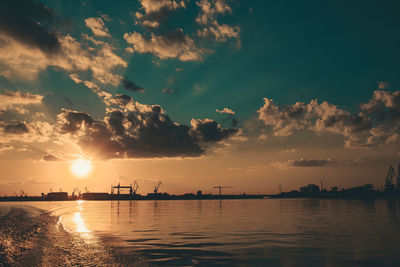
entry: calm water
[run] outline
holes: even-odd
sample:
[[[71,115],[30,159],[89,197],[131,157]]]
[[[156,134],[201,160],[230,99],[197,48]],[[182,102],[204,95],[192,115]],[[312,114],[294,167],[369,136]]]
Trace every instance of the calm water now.
[[[89,201],[28,203],[30,205],[51,211],[55,215],[60,216],[60,221],[68,231],[78,233],[86,240],[96,242],[100,239],[107,246],[114,248],[123,256],[137,253],[156,265],[200,265],[285,266],[400,266],[400,202],[396,200],[377,200],[373,201],[352,200],[262,199],[260,200],[224,200],[148,201]]]

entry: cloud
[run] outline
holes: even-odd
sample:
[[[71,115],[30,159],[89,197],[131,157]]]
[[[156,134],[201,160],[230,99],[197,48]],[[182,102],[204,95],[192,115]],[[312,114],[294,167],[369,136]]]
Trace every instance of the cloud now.
[[[126,95],[116,95],[105,101],[107,105],[106,114],[102,120],[95,120],[87,113],[64,109],[57,117],[57,128],[61,134],[73,136],[86,154],[102,159],[119,158],[177,157],[195,157],[204,154],[206,147],[233,136],[239,130],[222,128],[218,123],[210,119],[198,120],[193,119],[191,123],[192,127],[177,123],[171,120],[161,107],[157,105],[146,105],[138,103]]]
[[[72,74],[75,82],[79,81],[83,82],[84,79],[80,78],[80,73],[84,73],[91,72],[92,79],[101,84],[107,84],[116,86],[121,82],[122,78],[120,75],[113,73],[115,69],[127,66],[127,62],[114,53],[114,49],[111,45],[104,42],[93,47],[88,45],[84,46],[73,37],[68,36],[59,36],[60,48],[60,52],[56,55],[48,58],[43,52],[36,48],[29,48],[4,36],[0,36],[0,75],[10,78],[35,79],[40,71],[44,71],[49,66],[60,68]]]
[[[136,19],[135,24],[141,24],[145,29],[150,30],[155,28],[159,28],[162,25],[166,26],[166,22],[170,16],[171,12],[182,8],[185,9],[186,7],[185,0],[178,1],[172,0],[139,0],[144,11],[144,14],[137,12],[135,14]]]
[[[210,0],[212,1],[206,0],[202,0],[195,3],[200,7],[200,11],[198,17],[196,18],[196,22],[200,24],[206,25],[213,21],[214,21],[216,15],[219,14],[232,13],[232,10],[230,6],[223,0]]]
[[[282,106],[278,106],[270,99],[264,98],[265,104],[258,111],[258,117],[266,126],[270,127],[274,136],[289,136],[300,130],[305,130],[314,132],[320,135],[326,133],[331,133],[344,136],[345,147],[366,147],[396,143],[400,142],[400,91],[390,92],[389,91],[377,90],[368,102],[360,105],[359,113],[353,114],[327,102],[318,103],[318,100],[313,100],[306,104],[302,102],[298,102],[293,105]]]
[[[40,121],[41,118],[36,118],[32,117],[30,121],[0,121],[0,143],[18,148],[19,144],[25,144],[22,148],[17,149],[14,151],[26,151],[28,142],[37,144],[30,147],[42,155],[44,149],[57,150],[57,154],[67,154],[79,152],[79,148],[76,143],[73,137],[61,134],[56,129],[54,124],[44,121]]]
[[[288,163],[289,166],[298,167],[325,167],[325,166],[334,164],[334,162],[329,159],[323,160],[325,159],[319,160],[314,159],[308,160],[306,158],[302,158],[299,160],[289,160]]]
[[[163,0],[139,0],[142,6],[146,13],[147,14],[151,14],[158,13],[163,10],[174,10],[180,8],[185,8],[185,1]]]
[[[97,83],[116,86],[121,82],[122,77],[114,72],[127,66],[126,62],[114,52],[115,48],[110,44],[97,40],[84,34],[80,42],[69,35],[63,35],[55,30],[53,26],[53,10],[40,3],[29,0],[5,0],[0,5],[0,75],[8,79],[17,79],[32,80],[37,78],[39,72],[43,71],[50,67],[64,70],[75,77],[74,81],[80,81],[91,89],[95,88]],[[96,35],[103,35],[107,31],[101,18],[88,18],[85,23],[93,30]],[[91,81],[83,77],[90,77]]]
[[[0,95],[0,114],[5,111],[10,110],[8,109],[13,109],[22,114],[27,113],[27,110],[23,107],[30,105],[37,105],[42,103],[43,96],[41,95],[34,94],[21,92],[19,91],[14,92],[10,91],[6,91],[5,93],[1,94]]]
[[[386,81],[379,81],[378,84],[378,88],[379,90],[383,90],[389,87],[390,85],[390,83]]]
[[[196,22],[202,28],[185,34],[182,28],[172,28],[173,23],[167,21],[170,17],[179,15],[178,9],[186,9],[186,3],[190,1],[156,0],[140,0],[141,5],[144,12],[136,12],[132,14],[135,20],[135,24],[142,26],[145,31],[143,34],[136,31],[124,34],[124,38],[128,44],[133,45],[127,48],[127,52],[150,53],[163,60],[176,58],[182,61],[201,61],[204,54],[214,52],[210,49],[203,48],[197,44],[196,33],[198,37],[212,37],[219,42],[223,42],[230,38],[236,38],[240,41],[240,27],[222,24],[217,21],[216,16],[221,14],[232,13],[231,7],[222,0],[211,1],[203,0],[195,3],[200,9]],[[204,39],[201,43],[204,44]]]
[[[240,26],[233,26],[225,24],[220,24],[217,19],[217,15],[225,14],[227,13],[232,14],[232,8],[223,0],[215,0],[211,1],[207,0],[202,0],[195,3],[201,8],[199,14],[195,21],[204,27],[196,32],[199,37],[214,37],[217,42],[225,42],[229,38],[237,38],[240,44]]]
[[[216,109],[216,112],[223,114],[229,114],[234,115],[235,113],[232,109],[226,108],[222,109],[223,110]]]
[[[192,127],[191,131],[191,135],[201,142],[217,142],[222,140],[238,132],[238,129],[232,129],[222,128],[218,123],[213,120],[209,119],[192,119],[191,122]]]
[[[349,165],[349,163],[348,162],[340,163],[332,160],[328,158],[329,159],[310,159],[310,160],[303,157],[299,160],[278,161],[272,162],[267,165],[268,166],[278,169],[284,170],[289,168],[298,167],[302,168],[321,167],[326,167],[338,165]]]
[[[369,102],[361,105],[361,109],[363,113],[375,115],[376,119],[383,121],[384,120],[396,121],[400,119],[400,91],[393,92],[378,90],[373,93],[373,95]]]
[[[302,130],[308,130],[313,131],[319,134],[326,133],[331,133],[343,135],[349,141],[358,141],[361,137],[361,133],[372,129],[372,123],[371,119],[362,113],[354,115],[327,102],[322,102],[320,105],[317,100],[313,100],[306,104],[302,102],[298,102],[293,105],[282,106],[280,107],[274,104],[273,100],[264,97],[265,105],[258,110],[258,118],[267,126],[272,126],[273,135],[278,136],[291,136],[295,131]]]
[[[213,36],[217,42],[225,42],[229,38],[239,38],[240,36],[240,28],[237,26],[232,26],[225,24],[220,24],[215,20],[209,26],[197,31],[197,33],[199,37],[208,37]]]
[[[137,32],[129,33],[124,33],[124,38],[128,44],[131,44],[134,51],[138,53],[150,53],[163,60],[171,58],[176,58],[182,61],[198,61],[202,60],[202,56],[206,51],[197,47],[193,39],[184,34],[182,29],[178,29],[169,32],[164,35],[157,35],[152,32],[149,38]]]
[[[268,135],[264,133],[262,133],[258,136],[257,140],[264,141],[268,140]]]
[[[156,21],[144,20],[142,23],[143,26],[151,28],[156,28],[160,26],[160,23]]]
[[[0,32],[19,42],[31,47],[39,49],[46,54],[50,54],[59,53],[61,46],[56,31],[51,26],[53,19],[53,11],[49,8],[41,3],[30,0],[3,0],[0,5]]]
[[[2,128],[4,133],[7,134],[23,134],[29,132],[27,125],[23,122],[19,122],[17,121],[15,122],[8,123],[4,122],[0,122],[0,128]]]
[[[96,18],[90,17],[92,18],[87,18],[85,21],[86,26],[92,31],[94,35],[102,37],[110,37],[108,30],[103,21],[102,18]]]
[[[125,77],[122,81],[122,83],[125,89],[137,92],[139,92],[143,93],[145,90],[143,88],[132,81],[131,81],[126,78]]]
[[[0,143],[0,153],[5,151],[13,149],[13,146],[12,146],[8,144],[6,144]]]
[[[51,154],[47,154],[45,155],[41,158],[45,161],[59,161],[60,159]]]

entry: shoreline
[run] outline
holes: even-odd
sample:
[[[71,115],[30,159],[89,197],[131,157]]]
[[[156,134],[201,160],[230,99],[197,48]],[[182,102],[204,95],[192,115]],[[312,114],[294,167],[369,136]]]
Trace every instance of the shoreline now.
[[[91,240],[86,240],[77,233],[67,231],[59,222],[59,217],[54,216],[46,211],[27,206],[21,206],[17,207],[10,207],[8,211],[0,214],[0,262],[6,266],[140,266],[147,266],[146,262],[142,261],[137,257],[133,260],[127,261],[117,255],[112,248],[107,248],[103,243],[101,239],[95,241]]]
[[[77,201],[81,200],[86,201],[122,201],[133,200],[137,201],[160,200],[217,200],[230,199],[230,200],[237,199],[288,199],[299,198],[322,199],[400,199],[400,192],[378,192],[351,194],[340,192],[332,194],[331,192],[308,193],[292,192],[283,192],[279,194],[269,195],[205,195],[200,197],[195,195],[193,196],[182,195],[152,196],[142,196],[122,195],[96,196],[95,194],[89,197],[70,197],[63,199],[51,198],[36,196],[18,196],[0,197],[0,202],[26,202],[31,201],[38,202],[45,201],[43,202],[54,201]]]
[[[149,196],[138,196],[126,194],[116,195],[105,195],[102,193],[98,197],[97,193],[89,193],[94,195],[80,197],[56,198],[50,198],[38,196],[16,196],[0,197],[0,202],[39,201],[72,201],[83,200],[87,201],[91,200],[102,201],[111,201],[134,200],[138,200],[142,201],[151,200],[207,200],[230,199],[260,199],[269,198],[269,195],[210,195],[197,196],[195,195],[171,195]]]

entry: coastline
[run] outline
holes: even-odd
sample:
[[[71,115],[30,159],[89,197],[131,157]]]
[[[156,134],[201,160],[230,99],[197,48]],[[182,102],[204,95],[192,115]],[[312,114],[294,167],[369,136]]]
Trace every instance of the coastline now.
[[[58,217],[53,216],[48,212],[31,207],[25,206],[11,206],[4,212],[0,214],[0,262],[6,266],[140,266],[145,266],[148,264],[138,258],[132,259],[128,262],[117,255],[111,248],[106,248],[102,243],[100,239],[98,242],[89,242],[77,234],[66,231],[59,221]]]
[[[161,194],[156,196],[145,196],[137,195],[123,194],[119,195],[115,194],[114,195],[101,193],[98,196],[97,193],[88,193],[91,194],[86,196],[80,197],[73,197],[71,196],[63,198],[52,198],[37,196],[14,196],[0,197],[0,202],[8,202],[31,201],[65,201],[88,200],[102,200],[106,201],[119,200],[203,200],[212,199],[216,200],[221,199],[259,199],[268,198],[270,195],[206,195],[198,196],[193,194],[177,195],[165,195]]]
[[[27,202],[31,201],[35,202],[46,201],[75,201],[79,200],[92,201],[129,201],[133,200],[137,201],[158,200],[207,200],[240,199],[279,199],[302,198],[325,199],[400,199],[400,192],[397,191],[393,192],[378,191],[356,192],[338,191],[340,192],[323,191],[311,193],[305,193],[295,190],[290,192],[283,192],[278,194],[248,195],[207,195],[199,196],[191,194],[189,195],[171,195],[145,196],[124,194],[118,195],[107,195],[94,193],[88,197],[69,197],[61,199],[36,196],[16,196],[0,197],[0,202]]]

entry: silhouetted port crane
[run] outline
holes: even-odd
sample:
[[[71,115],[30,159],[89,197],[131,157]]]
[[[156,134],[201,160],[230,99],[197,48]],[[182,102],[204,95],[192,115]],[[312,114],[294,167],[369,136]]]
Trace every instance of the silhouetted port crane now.
[[[117,189],[117,194],[120,195],[121,193],[121,189],[129,189],[129,194],[131,194],[132,195],[134,191],[132,185],[128,186],[121,186],[119,182],[117,186],[111,186],[111,194],[114,194],[114,189]]]
[[[162,183],[160,180],[154,188],[154,194],[157,194],[160,186],[162,185]]]
[[[75,187],[72,193],[72,196],[74,197],[77,196],[75,197],[80,197],[81,196],[81,192],[77,186],[76,189]]]
[[[219,196],[221,196],[222,190],[222,188],[234,188],[231,186],[215,186],[212,188],[218,188],[219,190]]]
[[[392,165],[391,164],[386,175],[385,182],[385,190],[388,191],[393,189],[394,187],[393,180],[396,175],[395,176],[395,171]]]
[[[131,184],[131,189],[130,193],[134,195],[136,195],[136,193],[139,188],[139,186],[137,182],[135,181],[134,180],[133,187]]]

